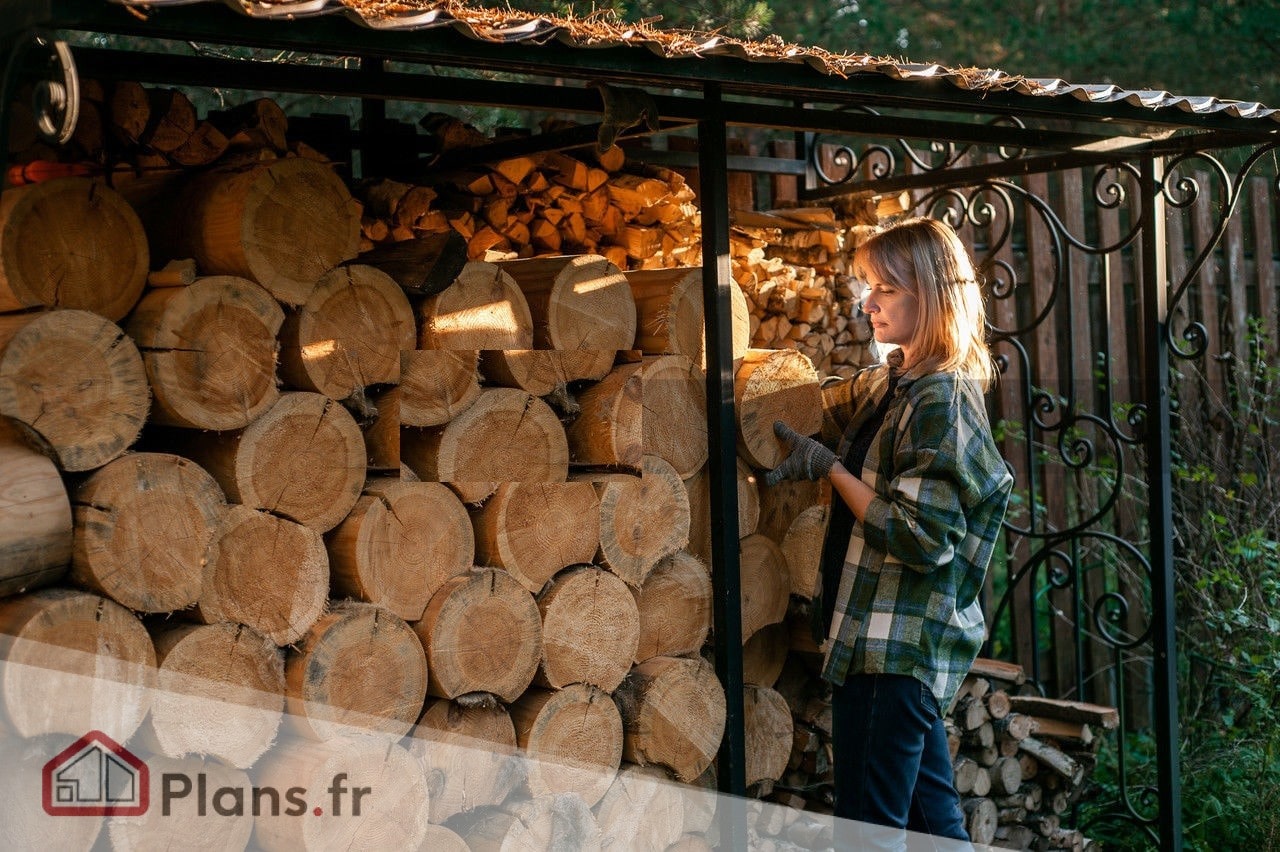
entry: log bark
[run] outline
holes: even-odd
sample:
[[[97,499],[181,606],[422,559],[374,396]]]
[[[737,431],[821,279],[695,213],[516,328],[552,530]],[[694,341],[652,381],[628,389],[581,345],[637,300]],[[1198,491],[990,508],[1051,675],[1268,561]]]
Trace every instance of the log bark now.
[[[1013,711],[1030,715],[1060,719],[1066,721],[1081,722],[1108,730],[1114,729],[1118,725],[1119,715],[1116,708],[1082,702],[1029,696],[1010,696],[1011,706]]]
[[[632,763],[666,765],[681,781],[692,782],[709,766],[719,747],[725,724],[725,703],[724,692],[711,665],[700,658],[654,657],[636,666],[627,682],[619,692],[619,701],[625,728],[623,758]]]
[[[640,625],[638,609],[630,589],[615,575],[595,566],[575,566],[559,572],[537,598],[542,621],[543,655],[535,682],[542,686],[559,689],[575,683],[585,683],[611,694],[628,674],[637,651]]]
[[[359,255],[358,262],[377,268],[389,276],[410,296],[433,296],[443,291],[453,283],[467,263],[466,241],[456,232],[451,230],[445,233],[424,235],[408,240],[379,244]]]
[[[254,826],[251,791],[253,784],[246,772],[209,759],[194,756],[182,759],[148,754],[147,759],[150,807],[140,816],[107,819],[103,845],[117,852],[129,850],[183,849],[188,850],[245,849],[248,845]],[[193,790],[188,796],[165,799],[166,778],[175,775],[203,784],[209,798],[205,799]],[[217,792],[224,789],[236,790],[235,797]],[[60,836],[57,846],[63,847]]]
[[[735,406],[739,427],[738,444],[740,453],[756,469],[772,469],[782,462],[788,454],[774,432],[774,422],[780,420],[802,435],[813,435],[822,428],[822,402],[817,373],[808,358],[793,350],[772,350],[748,349],[735,376]]]
[[[60,310],[46,313],[0,316],[0,413],[28,425],[48,443],[60,468],[65,471],[87,471],[102,465],[122,454],[138,437],[150,404],[143,361],[134,343],[115,324],[92,313],[76,310]]]
[[[329,587],[329,566],[321,535],[313,529],[242,505],[232,505],[227,512],[211,558],[204,567],[201,592],[196,609],[197,618],[207,624],[223,621],[242,623],[262,633],[281,647],[298,641],[323,612]]]
[[[149,291],[132,314],[126,329],[141,350],[154,401],[151,419],[158,424],[220,431],[244,428],[278,400],[276,373],[277,336],[285,317],[278,304],[265,290],[247,279],[230,276],[211,276],[197,280],[185,287],[166,287]]]
[[[778,680],[785,665],[789,646],[789,627],[783,623],[777,623],[760,628],[747,639],[743,646],[743,675],[744,683],[754,686],[772,688]]]
[[[469,516],[457,496],[440,483],[406,482],[388,478],[371,479],[349,515],[326,537],[334,593],[374,603],[406,621],[420,620],[432,596],[448,579],[466,574],[475,560],[475,542]]]
[[[765,626],[780,623],[785,619],[790,593],[790,584],[785,557],[777,545],[763,535],[755,534],[740,540],[741,593],[742,607],[741,613],[743,641]]]
[[[194,462],[175,455],[159,453],[133,453],[115,460],[94,472],[74,492],[75,541],[71,576],[79,583],[136,611],[154,613],[175,611],[193,605],[201,594],[202,567],[209,558],[226,508],[226,500],[214,479]]]
[[[711,561],[710,542],[711,523],[709,466],[705,466],[684,481],[690,502],[690,515],[691,525],[689,551],[709,565]],[[736,474],[738,517],[737,538],[745,538],[757,531],[760,513],[759,492],[755,475],[740,457],[736,462]]]
[[[53,587],[0,601],[0,663],[5,663],[0,697],[11,730],[26,738],[57,732],[77,737],[91,730],[110,731],[113,738],[126,739],[136,730],[149,710],[156,658],[152,641],[136,616],[113,601],[88,592]]]
[[[537,594],[556,573],[567,566],[591,562],[599,546],[598,525],[583,522],[583,518],[596,518],[599,512],[598,498],[592,484],[584,482],[562,483],[503,483],[483,505],[473,510],[471,518],[475,536],[477,564],[503,568],[531,593]]]
[[[65,574],[71,559],[73,540],[72,510],[65,486],[53,462],[35,449],[34,444],[13,421],[0,417],[0,468],[6,472],[0,484],[0,596],[32,590],[55,582]]]
[[[661,559],[685,547],[689,540],[689,500],[684,485],[669,464],[657,457],[644,456],[641,477],[621,476],[596,484],[600,502],[600,562],[634,588],[639,587],[653,566]]]
[[[285,667],[287,704],[290,726],[305,736],[321,740],[354,733],[376,733],[398,738],[407,734],[420,716],[427,689],[427,660],[421,642],[404,620],[375,604],[347,601],[336,604],[315,622],[297,646],[289,652]]]
[[[1073,785],[1079,784],[1084,778],[1084,769],[1082,765],[1064,752],[1034,737],[1029,736],[1020,741],[1019,748],[1036,758],[1041,765],[1049,768]]]
[[[361,494],[367,469],[366,447],[359,426],[344,407],[322,395],[308,392],[285,392],[274,405],[244,429],[214,434],[185,434],[171,436],[183,455],[193,458],[214,476],[230,501],[277,514],[323,533],[333,528],[347,515]]]
[[[70,177],[7,188],[0,199],[0,312],[39,307],[85,310],[117,322],[130,311],[142,293],[150,261],[147,239],[138,216],[117,192],[90,178]]]
[[[533,323],[528,302],[514,279],[499,266],[481,261],[473,261],[466,264],[451,285],[437,295],[425,299],[419,308],[419,349],[485,350],[531,349],[534,341]]]
[[[155,753],[172,757],[209,756],[241,769],[249,769],[274,742],[285,706],[284,654],[264,635],[244,625],[221,622],[215,624],[166,626],[153,634],[159,668],[157,686],[142,739]]]
[[[782,540],[781,547],[787,563],[791,585],[791,593],[803,599],[812,599],[819,591],[821,552],[828,522],[829,506],[817,505],[805,509],[795,517]]]
[[[643,453],[663,458],[674,468],[681,479],[688,479],[703,466],[708,457],[707,430],[706,381],[701,369],[684,355],[664,355],[644,358],[642,372],[643,400]]]
[[[666,770],[659,767],[643,767],[632,764],[622,765],[612,784],[596,808],[597,819],[601,832],[603,848],[642,850],[646,852],[664,852],[680,839],[683,831],[685,805],[682,799],[682,790],[670,781]]]
[[[630,271],[626,273],[636,307],[637,319],[636,347],[648,355],[677,354],[687,356],[701,369],[706,370],[704,293],[701,268],[678,267],[670,269]],[[750,340],[750,317],[746,300],[738,286],[734,283],[730,288],[732,319],[731,353],[735,364],[744,356]]]
[[[518,745],[526,755],[528,788],[534,797],[560,793],[575,793],[590,807],[599,802],[611,785],[622,758],[623,742],[622,720],[616,704],[605,692],[587,684],[574,684],[559,690],[531,689],[512,704],[511,709]]]
[[[451,482],[466,502],[479,502],[493,493],[500,482],[563,482],[567,479],[569,451],[564,429],[552,409],[543,401],[519,390],[507,388],[489,388],[483,390],[475,403],[444,426],[425,430],[407,429],[401,433],[401,458],[423,481]]]
[[[636,332],[636,314],[634,301],[626,278],[614,264],[599,255],[574,255],[503,262],[501,266],[518,284],[527,299],[533,321],[534,335],[533,348],[544,349],[611,351],[633,349]]]
[[[370,385],[399,382],[401,350],[413,350],[416,338],[415,318],[409,300],[388,275],[372,267],[357,264],[340,267],[324,274],[303,305],[286,316],[281,332],[281,375],[285,382],[298,389],[318,392],[339,401]]]
[[[488,692],[507,702],[514,701],[532,681],[542,655],[541,621],[535,599],[514,578],[499,569],[485,568],[448,580],[432,598],[422,619],[412,626],[427,650],[430,694],[452,699],[474,692]]]
[[[1001,681],[1013,685],[1018,685],[1025,682],[1025,673],[1022,667],[1018,664],[986,658],[977,658],[971,668],[971,672],[973,675]]]
[[[600,381],[582,392],[577,399],[580,409],[579,415],[566,429],[572,461],[576,464],[632,468],[639,468],[644,454],[644,428],[645,416],[641,364],[626,363],[618,366]]]
[[[779,693],[768,687],[749,685],[744,688],[744,721],[746,745],[746,782],[748,786],[762,782],[773,782],[783,777],[791,751],[793,734],[793,723],[789,706]]]
[[[440,823],[455,815],[476,809],[500,804],[523,779],[523,765],[518,754],[515,729],[509,712],[495,701],[465,704],[441,699],[430,699],[413,734],[422,744],[412,750],[421,754],[429,782],[431,822]]]
[[[422,350],[400,352],[400,421],[403,426],[424,427],[443,425],[466,410],[480,395],[478,376],[479,353],[473,351]]]
[[[712,587],[710,575],[705,565],[686,551],[678,551],[661,560],[650,570],[636,594],[639,623],[639,633],[634,662],[639,663],[656,656],[690,656],[696,654],[705,643],[711,627],[712,607]]]
[[[263,164],[215,169],[193,180],[180,195],[177,208],[181,216],[172,257],[195,257],[203,273],[235,275],[256,281],[280,301],[292,306],[304,304],[323,275],[336,266],[357,256],[359,235],[359,206],[330,166],[306,158],[290,157]]]
[[[428,830],[429,798],[427,780],[418,761],[403,747],[379,737],[339,738],[325,745],[301,740],[271,749],[254,776],[259,788],[273,788],[281,793],[280,810],[267,807],[254,820],[254,845],[270,852],[287,852],[291,850],[384,848],[389,849],[418,849]],[[283,792],[297,786],[309,791],[312,814],[300,813],[285,797]],[[355,790],[335,798],[327,792],[336,779],[345,779],[350,788],[369,790],[360,800],[359,814],[355,812]]]

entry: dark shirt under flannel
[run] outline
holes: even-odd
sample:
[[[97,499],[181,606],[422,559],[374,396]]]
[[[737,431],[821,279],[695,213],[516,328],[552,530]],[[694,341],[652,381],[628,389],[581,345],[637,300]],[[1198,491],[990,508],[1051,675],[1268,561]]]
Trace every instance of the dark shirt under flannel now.
[[[951,373],[936,373],[915,379],[901,378],[878,433],[872,440],[859,477],[876,492],[862,523],[853,523],[844,556],[823,677],[840,684],[849,673],[887,673],[914,676],[929,687],[945,711],[977,655],[986,630],[979,597],[1007,505],[1012,479],[992,440],[982,394],[976,383]],[[884,394],[891,365],[878,365],[859,372],[851,381],[828,391],[830,420],[824,427],[824,436],[842,435],[837,455],[844,459],[850,439]]]

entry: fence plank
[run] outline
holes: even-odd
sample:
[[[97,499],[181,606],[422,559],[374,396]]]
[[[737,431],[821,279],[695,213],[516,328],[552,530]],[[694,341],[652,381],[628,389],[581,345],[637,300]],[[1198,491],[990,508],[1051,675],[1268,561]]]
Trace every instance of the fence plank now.
[[[1265,331],[1270,343],[1267,353],[1269,362],[1273,362],[1280,349],[1280,320],[1276,289],[1277,279],[1273,256],[1274,249],[1272,212],[1275,208],[1269,194],[1269,180],[1259,177],[1250,180],[1249,184],[1251,209],[1253,221],[1253,237],[1258,308],[1258,314],[1263,320]]]
[[[1233,356],[1238,365],[1247,365],[1249,360],[1248,343],[1248,304],[1244,256],[1243,217],[1243,205],[1237,207],[1235,214],[1228,219],[1225,237],[1225,247],[1228,302],[1228,327],[1227,332]]]

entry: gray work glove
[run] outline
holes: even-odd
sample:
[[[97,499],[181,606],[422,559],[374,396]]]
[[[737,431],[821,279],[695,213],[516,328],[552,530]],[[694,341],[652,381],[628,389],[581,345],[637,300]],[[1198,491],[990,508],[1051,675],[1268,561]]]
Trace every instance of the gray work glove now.
[[[765,473],[765,484],[772,486],[785,479],[798,480],[819,480],[828,475],[836,460],[836,454],[816,440],[800,435],[781,420],[774,422],[774,432],[790,449],[790,453],[780,465]]]

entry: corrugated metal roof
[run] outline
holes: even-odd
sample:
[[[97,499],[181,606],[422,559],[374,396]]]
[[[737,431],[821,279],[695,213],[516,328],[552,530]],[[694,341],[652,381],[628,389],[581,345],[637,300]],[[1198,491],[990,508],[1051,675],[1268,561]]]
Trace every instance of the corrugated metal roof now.
[[[1133,90],[1109,84],[1073,84],[1060,79],[1021,77],[993,69],[955,68],[937,64],[915,63],[862,54],[839,54],[821,48],[796,46],[773,36],[759,41],[745,41],[714,34],[658,29],[650,25],[622,23],[600,14],[582,18],[535,16],[517,10],[472,7],[458,2],[416,2],[412,0],[300,0],[284,2],[256,2],[252,0],[111,0],[137,11],[174,6],[221,2],[249,18],[293,20],[324,15],[343,15],[361,26],[380,31],[404,31],[448,28],[480,42],[538,45],[554,42],[575,48],[591,49],[624,47],[645,50],[667,59],[694,59],[702,57],[727,57],[753,63],[782,63],[807,66],[821,75],[845,77],[875,73],[895,80],[941,80],[963,91],[1008,92],[1039,98],[1067,98],[1091,104],[1123,104],[1155,111],[1174,110],[1193,115],[1215,115],[1280,123],[1280,111],[1258,103],[1203,96],[1178,96],[1162,90]]]

